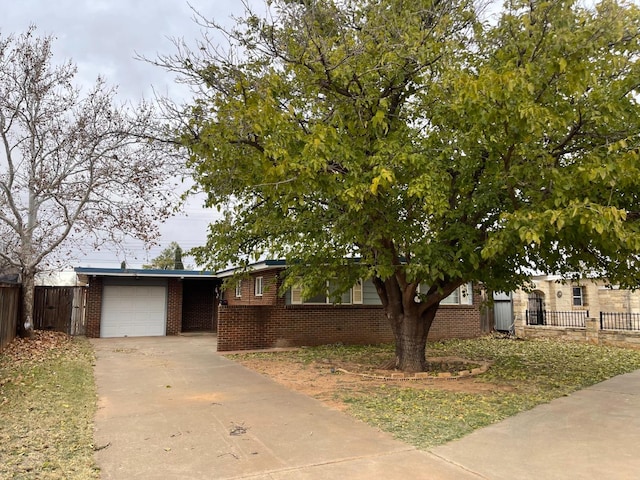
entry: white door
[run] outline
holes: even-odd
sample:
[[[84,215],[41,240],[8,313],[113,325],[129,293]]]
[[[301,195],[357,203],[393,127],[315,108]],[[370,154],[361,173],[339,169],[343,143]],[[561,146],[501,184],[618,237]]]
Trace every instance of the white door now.
[[[166,286],[124,286],[106,285],[103,289],[101,326],[100,337],[148,336],[162,336],[166,334]]]

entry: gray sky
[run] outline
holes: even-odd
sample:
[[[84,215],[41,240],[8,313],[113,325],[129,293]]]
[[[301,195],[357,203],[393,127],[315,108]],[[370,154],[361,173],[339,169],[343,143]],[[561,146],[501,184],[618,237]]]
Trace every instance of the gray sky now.
[[[180,96],[181,89],[173,83],[171,75],[158,68],[135,59],[136,53],[153,59],[159,53],[170,54],[175,51],[170,38],[183,38],[189,42],[200,36],[200,27],[193,21],[194,13],[189,4],[207,18],[215,19],[219,23],[232,24],[231,15],[242,15],[244,8],[239,0],[174,0],[0,0],[0,33],[3,37],[11,33],[21,33],[34,23],[40,35],[51,34],[57,38],[54,44],[54,62],[70,59],[78,66],[77,85],[92,85],[100,74],[109,85],[118,85],[118,100],[123,101],[130,100],[136,102],[143,98],[151,99],[154,91],[174,97]],[[161,245],[146,252],[140,243],[128,242],[126,246],[133,252],[125,257],[129,267],[137,267],[153,258],[172,241],[177,241],[185,250],[205,243],[206,227],[214,212],[200,209],[201,200],[195,199],[186,206],[186,214],[174,217],[161,226]],[[113,252],[94,252],[75,262],[73,266],[118,267],[124,258]],[[253,0],[251,4],[260,5],[260,0]]]

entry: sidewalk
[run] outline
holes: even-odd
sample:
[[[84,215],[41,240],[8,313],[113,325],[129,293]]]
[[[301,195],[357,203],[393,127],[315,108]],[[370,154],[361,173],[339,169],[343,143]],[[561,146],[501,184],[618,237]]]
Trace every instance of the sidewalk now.
[[[584,479],[631,480],[640,478],[640,370],[629,374],[619,376],[510,418],[498,424],[476,431],[464,438],[435,448],[431,452],[446,461],[472,470],[483,478],[494,480],[525,480]]]
[[[253,479],[265,480],[322,479],[432,479],[436,480],[602,478],[615,479],[638,478],[640,459],[635,453],[640,442],[640,372],[616,378],[476,432],[462,439],[426,452],[414,448],[303,395],[291,391],[215,353],[215,338],[195,336],[91,340],[98,354],[95,371],[99,397],[95,437],[96,455],[104,479]]]

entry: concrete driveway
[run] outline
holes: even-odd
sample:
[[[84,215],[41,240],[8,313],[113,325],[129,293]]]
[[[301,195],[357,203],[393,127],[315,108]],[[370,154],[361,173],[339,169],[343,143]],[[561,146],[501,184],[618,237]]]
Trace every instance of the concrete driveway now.
[[[180,336],[91,340],[97,355],[95,371],[99,400],[95,426],[96,457],[104,479],[267,479],[278,480],[301,479],[402,479],[409,478],[440,479],[475,479],[482,478],[429,453],[417,450],[344,414],[326,407],[318,401],[292,391],[217,354],[214,336]]]

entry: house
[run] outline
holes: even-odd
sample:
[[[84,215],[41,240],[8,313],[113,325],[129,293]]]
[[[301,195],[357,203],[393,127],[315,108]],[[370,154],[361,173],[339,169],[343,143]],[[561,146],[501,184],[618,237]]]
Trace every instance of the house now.
[[[373,344],[393,341],[393,335],[372,282],[366,279],[344,294],[338,304],[323,294],[304,300],[296,288],[290,289],[283,295],[279,295],[282,273],[287,266],[282,260],[266,260],[250,266],[247,276],[223,291],[223,283],[237,272],[233,269],[215,273],[194,271],[75,268],[77,274],[88,282],[86,332],[88,337],[107,337],[173,335],[195,330],[218,331],[218,351],[225,351],[294,346],[308,346],[337,343],[352,344]],[[429,339],[472,338],[482,334],[481,315],[482,293],[466,284],[444,300],[430,330]]]
[[[112,268],[76,268],[75,271],[81,280],[88,284],[86,306],[86,337],[111,337],[175,335],[184,332],[199,330],[215,331],[218,296],[220,281],[214,274],[207,272],[183,270],[116,269]]]
[[[298,289],[289,289],[283,296],[277,295],[281,285],[280,273],[287,267],[282,260],[267,260],[250,266],[248,276],[231,288],[224,291],[218,312],[218,350],[223,351],[295,346],[310,346],[336,343],[353,344],[373,344],[393,341],[393,335],[372,282],[366,279],[341,296],[341,303],[334,303],[325,293],[304,300]],[[465,285],[443,301],[429,333],[429,340],[439,340],[451,338],[472,338],[482,335],[481,318],[482,293]],[[223,280],[232,276],[236,271],[232,269],[217,274]]]
[[[640,349],[640,292],[609,285],[601,279],[566,280],[554,275],[539,275],[532,278],[534,288],[530,291],[517,291],[512,293],[514,314],[513,331],[519,338],[561,338],[568,340]]]
[[[622,313],[640,314],[640,291],[633,291],[609,286],[601,279],[587,279],[580,281],[567,281],[556,275],[538,275],[532,277],[534,288],[530,293],[520,290],[513,293],[513,305],[514,315],[525,323],[530,316],[529,324],[538,319],[542,321],[541,312],[583,313],[585,317],[599,318],[600,313]],[[553,319],[545,319],[545,324],[553,324]]]

